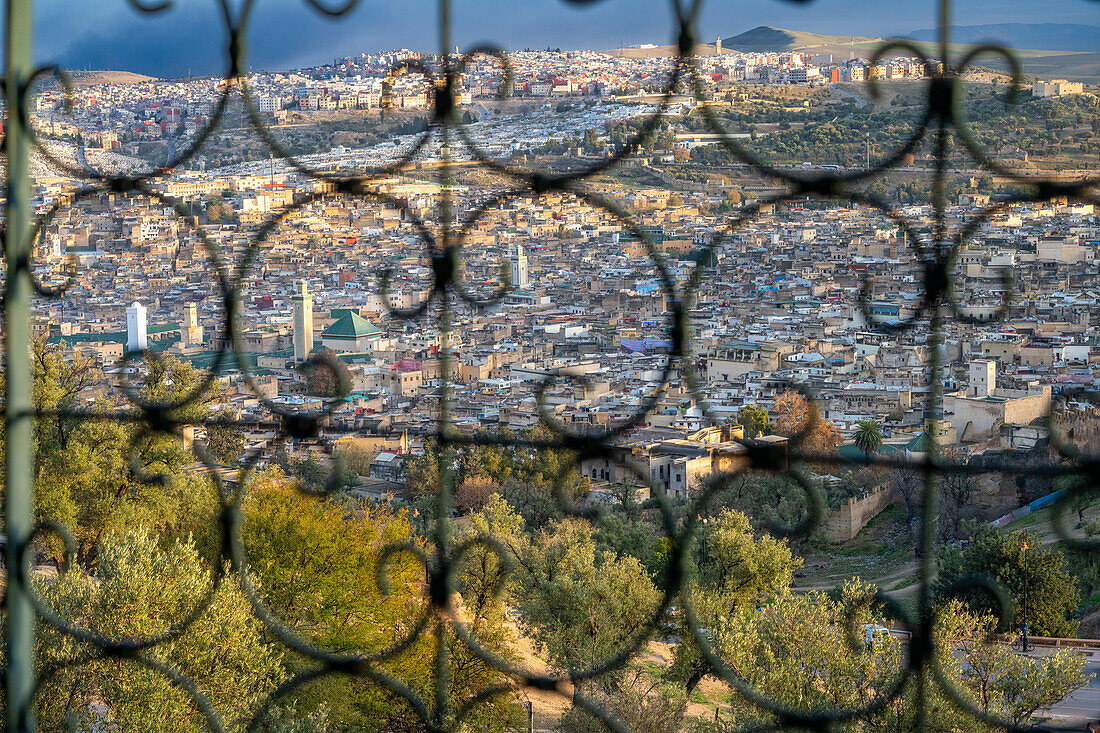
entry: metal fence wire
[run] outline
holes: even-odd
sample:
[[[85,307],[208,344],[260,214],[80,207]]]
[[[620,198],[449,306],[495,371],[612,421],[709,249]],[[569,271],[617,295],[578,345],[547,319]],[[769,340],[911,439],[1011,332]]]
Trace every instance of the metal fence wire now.
[[[245,31],[258,3],[214,0],[226,31],[224,87],[208,126],[161,168],[144,175],[109,175],[59,159],[33,132],[28,113],[32,83],[54,76],[67,91],[69,79],[62,69],[32,65],[32,0],[7,0],[5,145],[7,176],[5,321],[7,577],[6,595],[8,666],[5,671],[9,730],[33,731],[35,690],[58,669],[34,670],[35,626],[49,625],[96,650],[70,664],[115,657],[151,668],[188,693],[215,731],[225,727],[214,707],[187,676],[157,658],[154,648],[181,636],[211,603],[213,589],[170,629],[149,638],[112,638],[69,622],[50,607],[29,583],[34,543],[48,533],[65,540],[69,558],[74,547],[67,527],[34,520],[33,427],[36,418],[61,416],[136,424],[145,435],[178,435],[182,408],[199,400],[221,364],[233,357],[256,398],[278,419],[271,424],[291,439],[316,435],[339,398],[320,414],[295,412],[262,396],[244,357],[237,289],[261,257],[258,246],[288,214],[323,196],[317,193],[270,218],[236,266],[195,226],[217,275],[224,313],[218,358],[205,382],[177,403],[147,402],[135,388],[123,386],[130,407],[113,414],[76,410],[48,413],[34,411],[30,356],[32,298],[60,298],[80,277],[75,271],[59,288],[38,284],[32,274],[32,242],[60,209],[104,192],[139,193],[174,210],[183,221],[194,221],[183,203],[155,191],[153,178],[193,157],[224,117],[232,94],[242,94],[251,126],[276,156],[304,176],[329,183],[336,194],[370,199],[402,210],[418,229],[432,261],[433,282],[428,296],[416,307],[389,313],[397,319],[437,319],[443,380],[436,432],[442,462],[449,451],[484,443],[571,451],[576,461],[602,457],[636,471],[615,439],[644,422],[660,399],[655,391],[630,418],[598,434],[574,432],[548,414],[540,391],[540,413],[552,437],[544,440],[467,435],[454,427],[449,345],[456,302],[483,305],[501,301],[510,285],[482,300],[463,283],[463,245],[474,225],[494,204],[560,193],[613,216],[645,246],[671,309],[673,344],[661,384],[680,378],[716,425],[693,357],[689,326],[695,295],[708,280],[708,258],[704,256],[680,290],[655,244],[631,212],[588,189],[585,182],[620,165],[657,132],[675,93],[692,92],[702,101],[704,85],[694,53],[702,0],[671,0],[677,51],[657,112],[648,117],[632,142],[592,167],[559,175],[495,160],[466,133],[455,97],[460,74],[477,56],[494,56],[504,69],[500,95],[510,93],[509,55],[497,47],[479,46],[459,55],[451,49],[451,0],[439,0],[440,51],[438,67],[404,61],[391,73],[424,75],[434,89],[430,127],[413,149],[391,165],[355,176],[315,170],[284,147],[259,115],[247,82]],[[929,415],[939,412],[943,393],[945,322],[969,319],[953,289],[956,257],[983,223],[1013,204],[1059,198],[1095,203],[1096,178],[1024,177],[990,157],[961,113],[962,75],[984,57],[998,57],[1012,71],[1011,98],[1021,90],[1022,67],[1010,48],[977,46],[956,59],[949,37],[951,2],[938,0],[939,42],[935,60],[915,43],[893,40],[876,49],[872,63],[894,52],[917,58],[929,69],[921,118],[904,144],[867,169],[806,171],[771,165],[728,134],[706,104],[699,106],[710,130],[731,156],[786,189],[732,214],[707,250],[714,250],[768,206],[812,197],[873,207],[904,231],[923,267],[923,294],[918,313],[906,322],[881,323],[870,310],[871,277],[866,277],[861,306],[867,321],[882,331],[919,328],[928,331]],[[221,556],[214,587],[232,572],[246,591],[256,615],[281,642],[317,664],[279,685],[254,717],[253,728],[261,727],[264,711],[323,674],[352,675],[385,688],[407,700],[429,731],[458,731],[477,704],[527,688],[564,692],[567,684],[593,679],[638,657],[685,584],[697,513],[721,486],[719,481],[694,498],[681,523],[655,488],[671,553],[660,583],[661,601],[646,627],[613,655],[588,669],[536,676],[481,645],[452,602],[457,563],[474,545],[505,555],[494,538],[457,538],[450,517],[456,477],[443,464],[430,552],[411,544],[391,547],[384,554],[413,553],[427,576],[427,610],[403,641],[371,654],[350,654],[319,647],[288,628],[259,598],[242,548],[240,490],[222,483],[212,458],[196,443],[196,458],[207,464],[220,489]],[[919,589],[914,612],[880,595],[887,612],[913,629],[908,655],[896,679],[861,709],[799,710],[754,689],[719,654],[687,604],[688,624],[713,672],[745,698],[776,715],[776,729],[834,730],[885,708],[908,684],[917,687],[919,729],[926,729],[928,686],[935,686],[976,719],[1005,730],[1026,730],[984,713],[950,684],[936,661],[930,581],[934,573],[938,485],[945,475],[988,471],[971,463],[951,462],[933,447],[918,461],[878,456],[873,462],[890,470],[915,468],[926,478],[920,535]],[[951,231],[946,217],[947,147],[952,136],[982,168],[1018,185],[1018,193],[976,211],[963,228]],[[907,155],[928,140],[936,154],[931,178],[934,224],[929,233],[884,199],[863,191],[867,183],[902,165]],[[820,488],[801,477],[800,464],[841,464],[838,456],[815,454],[803,448],[802,433],[782,451],[745,439],[750,469],[789,476],[804,491],[806,508],[798,525],[772,528],[780,536],[808,535],[823,522],[824,500]],[[1071,536],[1066,515],[1071,500],[1096,488],[1100,462],[1061,439],[1052,428],[1050,443],[1062,460],[1036,466],[1016,465],[995,469],[1018,476],[1080,476],[1054,505],[1061,542],[1079,550],[1097,552],[1100,543]],[[380,192],[374,183],[409,166],[431,139],[442,142],[438,171],[442,201],[436,223],[423,222],[404,202]],[[452,147],[463,146],[482,166],[509,181],[509,188],[466,214],[457,211],[449,186],[453,182]],[[509,682],[489,688],[459,708],[451,702],[449,662],[459,644],[505,674]],[[437,692],[429,699],[384,669],[385,662],[410,647],[422,635],[447,627],[454,633],[433,633]],[[35,220],[32,215],[29,163],[32,152],[83,183],[79,192]],[[358,0],[305,0],[316,12],[338,19],[359,5]],[[614,731],[626,728],[595,700],[579,694],[574,700]],[[565,495],[563,474],[555,496],[565,515],[589,515]],[[128,1],[136,11],[152,15],[170,9],[171,2]],[[985,586],[1004,597],[991,578],[970,577],[958,587]],[[1004,318],[1012,295],[1008,287],[996,317]],[[638,474],[639,485],[652,483],[650,475]],[[381,272],[383,292],[390,278]]]

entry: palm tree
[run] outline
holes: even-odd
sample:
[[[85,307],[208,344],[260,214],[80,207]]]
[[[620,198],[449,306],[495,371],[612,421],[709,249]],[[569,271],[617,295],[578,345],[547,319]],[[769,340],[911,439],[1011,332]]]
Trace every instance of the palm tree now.
[[[858,428],[854,436],[854,443],[858,449],[864,453],[866,457],[867,464],[870,464],[872,455],[880,449],[882,445],[884,436],[879,422],[875,420],[865,420],[857,423]]]

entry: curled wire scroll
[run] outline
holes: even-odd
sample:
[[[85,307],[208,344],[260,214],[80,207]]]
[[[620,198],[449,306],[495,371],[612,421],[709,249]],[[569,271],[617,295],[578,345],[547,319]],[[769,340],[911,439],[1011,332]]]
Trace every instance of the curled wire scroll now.
[[[62,208],[103,192],[144,195],[166,207],[198,235],[216,279],[224,313],[219,352],[207,378],[176,403],[149,402],[126,380],[121,385],[130,407],[111,413],[71,409],[39,416],[122,421],[138,426],[139,435],[175,435],[190,420],[180,410],[201,400],[221,365],[234,357],[246,384],[276,419],[271,425],[290,438],[314,436],[351,389],[345,380],[321,413],[297,413],[264,397],[250,369],[238,323],[238,287],[259,263],[260,245],[288,215],[322,197],[316,193],[276,213],[261,226],[234,268],[181,202],[156,191],[157,177],[193,157],[223,120],[234,89],[242,96],[250,126],[279,160],[302,175],[330,184],[337,194],[362,197],[400,209],[418,233],[431,265],[432,283],[416,306],[388,309],[394,319],[438,319],[442,375],[450,375],[448,346],[455,298],[477,307],[499,303],[510,289],[509,280],[487,298],[475,295],[464,280],[463,246],[479,220],[496,205],[522,197],[562,194],[618,220],[645,248],[670,308],[671,351],[660,378],[661,387],[645,396],[637,410],[599,434],[573,432],[545,409],[545,384],[538,389],[539,414],[552,437],[542,440],[464,434],[451,423],[450,390],[443,388],[435,438],[445,451],[485,443],[568,452],[575,457],[568,471],[586,457],[613,460],[653,490],[671,549],[660,579],[661,600],[648,623],[614,654],[589,668],[536,675],[486,649],[455,605],[456,569],[465,553],[478,549],[496,554],[507,571],[510,556],[494,537],[455,539],[449,517],[454,488],[449,470],[438,488],[433,550],[407,544],[388,547],[377,570],[380,585],[386,588],[387,566],[398,554],[412,558],[424,571],[427,603],[404,637],[383,649],[353,653],[325,649],[303,638],[276,616],[257,593],[239,531],[241,490],[223,484],[205,447],[196,444],[196,458],[209,468],[220,509],[222,563],[216,563],[211,586],[191,610],[164,631],[146,638],[114,638],[71,624],[36,594],[31,599],[42,621],[95,650],[67,667],[103,658],[132,660],[167,677],[192,698],[213,731],[224,727],[216,711],[194,682],[149,654],[155,646],[179,637],[206,609],[227,572],[236,574],[257,616],[280,641],[317,664],[283,682],[265,701],[251,723],[258,730],[268,710],[300,687],[324,675],[350,675],[376,684],[405,699],[429,731],[459,730],[475,706],[526,687],[564,693],[566,683],[583,682],[620,667],[639,654],[690,577],[690,548],[699,526],[692,519],[733,474],[695,496],[681,526],[663,496],[614,441],[645,421],[677,370],[711,424],[717,424],[692,354],[690,315],[696,295],[709,276],[708,258],[742,227],[752,224],[765,208],[812,196],[871,207],[903,231],[923,266],[923,296],[914,314],[904,321],[879,322],[871,309],[872,279],[866,275],[859,305],[868,324],[885,332],[925,327],[929,334],[931,408],[942,400],[945,320],[972,320],[952,287],[957,258],[982,224],[1012,204],[1062,197],[1096,204],[1095,177],[1067,181],[1022,175],[992,158],[975,136],[959,105],[966,71],[984,57],[999,57],[1012,70],[1008,101],[1019,95],[1021,64],[1011,50],[997,46],[978,46],[954,60],[946,39],[949,1],[940,0],[941,41],[937,51],[906,41],[887,41],[873,53],[871,64],[892,53],[917,58],[929,71],[922,113],[904,143],[861,171],[803,172],[769,163],[730,136],[707,103],[699,106],[708,127],[732,158],[781,184],[783,193],[762,199],[729,218],[681,287],[653,242],[629,210],[587,188],[585,182],[620,165],[656,135],[675,95],[686,90],[703,103],[706,90],[696,56],[696,26],[703,0],[670,0],[676,51],[656,110],[620,150],[586,169],[561,174],[525,168],[493,158],[471,138],[460,119],[455,97],[460,77],[476,59],[501,65],[500,97],[511,93],[513,73],[507,52],[484,44],[455,55],[445,48],[438,68],[407,60],[391,68],[384,90],[400,75],[420,75],[433,91],[430,125],[397,160],[378,169],[351,175],[313,169],[281,144],[259,114],[247,81],[245,36],[256,2],[213,1],[226,29],[225,73],[208,125],[164,165],[142,175],[118,176],[62,160],[30,131],[36,153],[56,169],[81,181],[84,187],[40,216],[31,235],[36,240]],[[931,594],[937,480],[953,472],[975,472],[974,466],[952,463],[931,450],[919,462],[877,457],[874,462],[889,469],[916,468],[928,485],[922,512],[921,588],[915,613],[882,596],[885,611],[914,630],[911,650],[895,677],[861,709],[802,710],[774,700],[750,685],[718,652],[689,602],[683,610],[710,669],[748,701],[775,715],[775,728],[827,730],[880,710],[916,680],[933,680],[959,707],[987,723],[1006,730],[1025,730],[977,710],[935,662]],[[442,229],[436,230],[405,202],[379,191],[373,184],[412,165],[433,140],[442,141],[441,179],[448,179],[451,146],[461,145],[476,164],[509,182],[507,186],[455,223],[447,186],[442,186]],[[455,634],[436,633],[439,686],[446,686],[450,644],[461,644],[510,679],[455,707],[445,689],[428,699],[385,669],[385,663],[446,624]],[[1017,184],[1021,193],[982,209],[957,233],[948,234],[944,188],[949,166],[946,147],[952,134],[979,166]],[[890,204],[863,190],[865,184],[895,167],[929,138],[934,148],[932,232],[927,232]],[[797,524],[770,528],[779,536],[806,536],[820,526],[825,512],[821,489],[804,478],[799,465],[840,463],[838,458],[803,449],[805,434],[795,435],[781,456],[773,448],[745,439],[750,469],[786,476],[805,494],[805,510]],[[1096,553],[1100,545],[1071,536],[1065,516],[1072,497],[1097,490],[1100,456],[1084,456],[1059,436],[1051,424],[1051,443],[1062,461],[1056,465],[1012,468],[1014,475],[1079,478],[1055,506],[1057,529],[1068,546]],[[357,9],[359,0],[303,0],[315,12],[339,22]],[[623,723],[592,699],[576,694],[572,700],[614,730],[625,730]],[[32,536],[54,535],[64,544],[67,573],[74,542],[65,526],[47,521]],[[62,285],[34,284],[40,298],[59,298],[80,280],[73,263]],[[565,515],[591,516],[566,496],[564,472],[557,480],[556,499]],[[73,89],[64,69],[43,66],[31,81],[56,78],[68,101]],[[172,10],[172,1],[128,0],[133,9],[150,15]],[[967,578],[960,589],[982,587],[1003,602],[1004,589],[986,578]],[[1009,276],[994,318],[1004,319],[1013,295]],[[819,419],[813,393],[796,384],[814,407],[806,431]],[[17,113],[28,123],[30,84]],[[441,22],[450,22],[449,0],[441,0]],[[383,271],[380,289],[384,297],[393,272]],[[314,360],[305,369],[337,368]],[[204,425],[225,424],[225,417],[210,417]],[[141,476],[148,481],[167,481],[169,476]],[[601,0],[568,0],[585,6]]]

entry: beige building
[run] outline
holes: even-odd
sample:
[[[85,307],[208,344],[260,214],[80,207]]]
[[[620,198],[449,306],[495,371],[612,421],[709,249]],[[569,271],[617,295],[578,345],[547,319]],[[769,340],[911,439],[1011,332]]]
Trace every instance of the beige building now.
[[[419,369],[404,369],[396,365],[383,367],[380,371],[381,386],[392,395],[405,397],[416,394],[423,381],[423,372]]]
[[[1079,82],[1073,82],[1063,79],[1055,79],[1048,81],[1036,81],[1032,89],[1033,96],[1046,98],[1078,94],[1083,94],[1083,83]]]
[[[970,384],[966,390],[943,395],[944,417],[956,431],[959,441],[982,441],[999,436],[1001,424],[1025,425],[1048,414],[1051,403],[1051,386],[1034,384],[1022,390],[1006,390],[997,388],[996,379],[997,362],[990,360],[978,360],[970,363]]]
[[[630,445],[631,460],[640,465],[649,477],[650,485],[667,497],[684,498],[695,495],[701,487],[706,477],[714,473],[727,473],[748,467],[748,447],[736,441],[744,439],[743,428],[739,425],[725,425],[705,428],[690,434],[686,438],[651,441],[642,440]],[[611,483],[624,483],[637,480],[637,476],[614,461],[604,458],[583,460],[580,469],[582,475],[596,481],[607,481]],[[761,442],[785,446],[788,440],[780,436],[769,435],[756,438]]]
[[[743,376],[751,372],[770,373],[778,369],[783,354],[793,352],[793,346],[776,343],[737,341],[718,345],[711,352],[707,359],[706,373],[708,382],[713,383],[726,382]]]
[[[180,330],[181,331],[182,341],[186,346],[198,346],[203,344],[204,338],[204,331],[198,320],[197,307],[196,303],[188,303],[184,312],[184,323]]]
[[[1092,247],[1081,245],[1078,238],[1074,236],[1060,239],[1041,239],[1036,246],[1036,256],[1039,261],[1050,261],[1065,264],[1073,264],[1080,263],[1092,258]]]

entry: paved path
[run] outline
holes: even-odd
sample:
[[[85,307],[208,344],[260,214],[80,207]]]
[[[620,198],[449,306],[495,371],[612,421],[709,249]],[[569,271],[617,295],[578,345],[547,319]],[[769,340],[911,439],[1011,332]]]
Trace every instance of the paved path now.
[[[1087,720],[1093,722],[1100,720],[1100,651],[1093,651],[1091,660],[1085,664],[1085,675],[1094,674],[1088,685],[1076,691],[1065,700],[1046,711],[1054,721],[1060,722],[1081,721]]]
[[[868,104],[867,100],[838,87],[834,85],[830,85],[831,90],[854,100],[857,104],[859,108],[863,108]]]

